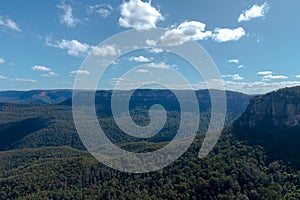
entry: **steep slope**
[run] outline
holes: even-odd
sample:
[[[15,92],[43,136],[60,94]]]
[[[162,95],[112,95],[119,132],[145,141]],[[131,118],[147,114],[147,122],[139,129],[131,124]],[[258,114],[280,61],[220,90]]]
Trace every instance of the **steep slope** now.
[[[300,147],[300,87],[294,87],[279,90],[262,96],[258,96],[250,100],[250,104],[242,115],[234,124],[234,128],[235,136],[240,139],[245,140],[252,145],[260,145],[264,147],[272,159],[280,159],[292,162],[293,163],[300,167],[300,156],[299,158]]]
[[[65,147],[44,147],[32,149],[20,149],[0,152],[0,198],[7,199],[148,199],[246,199],[254,200],[259,199],[284,199],[295,200],[300,199],[300,181],[299,174],[283,162],[275,160],[274,156],[270,162],[270,151],[267,155],[263,148],[259,146],[255,137],[253,141],[246,137],[250,135],[248,131],[255,135],[257,131],[262,131],[266,124],[273,130],[288,130],[287,134],[290,134],[290,130],[298,127],[298,123],[290,123],[293,116],[297,116],[297,105],[294,113],[287,112],[288,116],[281,117],[278,124],[277,114],[271,123],[267,123],[269,121],[268,114],[263,114],[261,118],[255,117],[261,113],[270,113],[261,107],[268,107],[273,98],[269,98],[265,104],[257,107],[255,99],[261,99],[265,97],[256,97],[248,107],[241,117],[230,127],[226,128],[212,152],[202,160],[198,158],[198,152],[203,139],[203,134],[199,135],[185,154],[171,165],[161,170],[145,174],[132,174],[124,173],[111,169],[96,161],[88,152]],[[59,133],[65,136],[70,127],[61,129],[71,121],[71,114],[70,105],[31,105],[26,107],[14,104],[1,104],[0,109],[0,123],[4,119],[6,129],[11,130],[12,124],[16,117],[21,122],[27,119],[42,119],[45,124],[57,124],[50,131],[47,137],[39,130],[25,137],[39,136],[40,139],[46,138],[43,144],[34,139],[26,142],[46,146],[55,134],[58,139]],[[121,148],[133,151],[143,152],[151,146],[151,150],[160,148],[166,144],[158,142],[152,144],[132,142],[120,144]],[[297,96],[298,88],[288,90],[292,102],[298,102]],[[232,98],[231,102],[238,101],[238,98]],[[281,90],[285,94],[280,96],[286,97],[286,90]],[[277,92],[270,94],[277,96]],[[108,117],[103,120],[112,120]],[[141,99],[136,102],[143,102]],[[290,107],[288,102],[286,107]]]
[[[84,149],[76,132],[72,117],[71,108],[67,106],[36,104],[16,104],[0,103],[0,149],[3,150],[23,148],[34,148],[44,146],[58,146],[65,145],[80,149]]]

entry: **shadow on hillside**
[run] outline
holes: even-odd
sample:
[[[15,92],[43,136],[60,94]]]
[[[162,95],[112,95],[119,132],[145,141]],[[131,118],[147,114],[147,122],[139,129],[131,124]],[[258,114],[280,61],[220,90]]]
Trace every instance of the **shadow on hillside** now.
[[[37,118],[32,118],[23,120],[21,121],[10,123],[5,124],[0,126],[0,134],[1,138],[0,143],[0,151],[6,150],[10,148],[11,145],[28,135],[32,133],[42,129],[46,127],[49,120],[43,118],[35,117]]]

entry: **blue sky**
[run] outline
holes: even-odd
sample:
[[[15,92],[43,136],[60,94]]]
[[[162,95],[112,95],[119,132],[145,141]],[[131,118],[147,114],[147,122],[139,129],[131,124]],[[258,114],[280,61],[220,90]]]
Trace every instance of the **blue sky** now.
[[[133,0],[119,1],[85,1],[73,0],[57,1],[53,0],[45,1],[32,0],[26,1],[2,0],[0,8],[0,90],[19,90],[42,89],[72,88],[76,74],[89,76],[91,72],[79,70],[80,65],[91,50],[100,43],[111,36],[124,31],[132,29],[143,30],[157,28],[166,28],[166,33],[159,39],[167,45],[180,45],[190,40],[194,40],[204,47],[216,64],[221,74],[227,89],[253,94],[258,93],[263,93],[283,87],[300,85],[300,58],[299,51],[300,41],[299,37],[300,31],[299,21],[300,17],[300,0],[277,1],[273,0],[264,1],[236,0],[221,1],[217,0],[209,0],[205,1],[193,0],[184,1],[180,0],[148,1]],[[156,67],[175,68],[185,74],[188,79],[193,79],[192,74],[184,62],[170,55],[139,51],[122,57],[116,68],[121,71],[132,63],[141,64],[141,63]],[[201,79],[194,78],[193,83],[196,89],[201,88]],[[117,53],[117,48],[104,49],[109,54]],[[111,76],[111,83],[118,77]],[[148,70],[140,70],[141,74]],[[104,89],[111,88],[107,84]]]

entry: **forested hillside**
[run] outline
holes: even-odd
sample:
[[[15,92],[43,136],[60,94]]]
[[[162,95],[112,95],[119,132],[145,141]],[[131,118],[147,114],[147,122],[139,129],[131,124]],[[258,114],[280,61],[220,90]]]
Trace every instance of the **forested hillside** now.
[[[238,120],[234,124],[234,128],[235,136],[251,145],[260,145],[264,147],[267,152],[269,157],[274,160],[278,159],[290,162],[300,168],[300,157],[299,159],[300,145],[300,87],[295,87],[293,88],[288,88],[266,94],[266,95],[256,97],[251,100],[249,105],[246,110]]]
[[[249,199],[253,200],[262,199],[300,199],[299,177],[295,172],[280,161],[268,162],[263,149],[251,147],[233,139],[230,130],[226,130],[218,144],[210,155],[202,159],[197,158],[201,140],[197,139],[188,151],[181,158],[165,169],[145,174],[133,174],[123,173],[109,168],[96,161],[88,152],[75,150],[69,147],[53,147],[8,151],[0,153],[1,164],[0,173],[0,180],[1,184],[0,195],[3,199],[79,199]]]
[[[55,105],[31,104],[19,104],[1,103],[0,108],[0,139],[1,148],[0,157],[1,161],[0,170],[0,199],[219,199],[248,199],[252,200],[263,199],[300,199],[300,174],[297,167],[298,157],[295,151],[299,124],[298,96],[300,88],[285,89],[265,95],[254,97],[243,114],[238,113],[237,105],[243,105],[247,97],[236,93],[229,94],[227,123],[232,122],[234,116],[241,116],[224,129],[217,144],[209,155],[202,159],[198,158],[198,152],[202,143],[209,118],[210,103],[205,97],[208,93],[197,94],[203,102],[201,116],[204,127],[199,126],[199,133],[191,146],[185,154],[169,166],[158,171],[142,174],[130,174],[114,170],[100,163],[85,150],[78,137],[73,123],[70,99]],[[165,129],[156,136],[145,140],[133,140],[118,129],[106,104],[111,97],[108,91],[96,95],[96,106],[99,117],[99,122],[113,142],[122,148],[134,152],[148,152],[161,148],[171,139],[176,131],[176,122],[180,113],[175,103],[169,104],[172,98],[166,99],[168,105],[174,105],[167,108],[172,119],[165,125]],[[133,119],[137,119],[139,123],[147,122],[148,118],[146,111],[152,103],[158,103],[166,93],[148,90],[141,98],[141,93],[136,93],[131,104],[131,112]],[[290,148],[278,150],[278,144],[290,145]],[[265,143],[265,138],[274,141],[282,141],[277,143]],[[294,155],[291,157],[281,157],[284,155]],[[151,96],[154,96],[151,103]]]
[[[75,128],[72,115],[72,106],[70,99],[58,104],[40,104],[32,103],[28,104],[0,103],[0,150],[16,149],[21,148],[33,148],[45,146],[60,146],[64,145],[79,149],[84,149]],[[167,111],[169,111],[169,118],[163,130],[157,135],[146,140],[140,140],[129,136],[119,129],[112,117],[110,107],[111,91],[98,91],[96,94],[96,107],[99,118],[99,122],[105,131],[111,138],[116,143],[139,141],[158,142],[170,141],[176,133],[180,116],[180,108],[176,102],[176,98],[169,91],[163,90],[137,90],[132,97],[130,110],[133,118],[141,123],[149,121],[148,109],[152,104],[160,103],[165,106]],[[234,119],[242,113],[246,107],[250,97],[246,95],[234,92],[227,92],[227,102],[228,106],[226,120],[227,125],[231,123]],[[199,101],[201,117],[199,132],[204,132],[207,128],[210,118],[210,97],[207,90],[202,90],[196,92]],[[129,93],[125,91],[119,93],[119,98],[125,97]],[[198,122],[190,119],[190,123],[200,123]],[[180,91],[184,95],[185,91]]]

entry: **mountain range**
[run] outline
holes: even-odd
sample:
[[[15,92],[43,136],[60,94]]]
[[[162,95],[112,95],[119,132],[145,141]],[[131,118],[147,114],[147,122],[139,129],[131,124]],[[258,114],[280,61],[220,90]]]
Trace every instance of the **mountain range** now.
[[[61,90],[42,90],[22,91],[1,91],[0,94],[0,102],[17,103],[29,103],[50,104],[54,104],[59,103],[67,99],[72,97],[72,90],[63,89]]]
[[[73,123],[70,96],[60,100],[56,97],[48,101],[38,102],[31,91],[27,92],[28,96],[24,102],[14,96],[6,97],[5,103],[0,103],[0,157],[1,161],[0,170],[0,199],[248,199],[252,200],[261,199],[300,199],[300,179],[299,166],[300,160],[297,154],[299,149],[300,87],[283,89],[259,96],[250,96],[234,92],[227,92],[227,109],[226,125],[217,144],[209,155],[202,159],[198,159],[198,152],[203,140],[210,117],[210,102],[208,90],[196,91],[202,118],[199,128],[199,133],[191,146],[183,156],[168,167],[154,172],[143,174],[130,174],[117,171],[109,168],[100,163],[91,156],[80,142]],[[132,97],[130,105],[130,111],[133,119],[137,119],[142,123],[149,119],[146,111],[152,104],[162,103],[170,114],[171,119],[158,136],[145,140],[133,140],[120,131],[114,123],[110,110],[110,103],[111,91],[97,91],[96,96],[96,106],[99,123],[104,126],[108,136],[117,145],[124,149],[134,152],[149,152],[160,148],[173,138],[177,127],[176,123],[180,114],[178,105],[170,92],[162,90],[137,90]],[[121,98],[129,94],[124,91],[117,95]],[[34,91],[41,95],[42,91]]]
[[[56,146],[67,145],[79,149],[84,149],[75,128],[72,115],[72,102],[70,98],[56,104],[37,103],[35,96],[42,94],[54,94],[63,93],[64,97],[68,96],[71,91],[60,91],[35,91],[23,92],[23,96],[27,96],[26,101],[22,103],[0,103],[0,150],[5,150],[19,148],[25,148],[48,146]],[[130,106],[130,110],[133,118],[145,122],[149,119],[147,111],[150,106],[154,104],[161,104],[171,113],[169,121],[159,135],[148,140],[150,142],[159,142],[170,141],[176,132],[176,128],[179,120],[180,108],[175,96],[167,90],[138,90],[132,96]],[[116,142],[129,142],[136,139],[129,137],[117,127],[112,117],[110,106],[111,91],[97,91],[96,95],[96,108],[100,123],[112,138]],[[229,124],[244,111],[247,105],[250,97],[241,93],[231,92],[227,92],[227,112],[226,123]],[[198,98],[201,116],[201,121],[199,131],[204,132],[207,128],[210,117],[210,98],[208,90],[195,91]],[[117,94],[117,98],[123,98],[129,95],[131,92],[123,91]],[[5,99],[12,98],[12,102],[15,102],[16,97],[10,96]],[[48,102],[53,102],[57,100],[56,95]],[[178,92],[184,97],[185,91]],[[91,93],[87,92],[80,95],[88,95]],[[197,122],[191,120],[191,123],[199,123]],[[186,101],[190,98],[185,97]],[[49,98],[53,96],[48,95]]]

